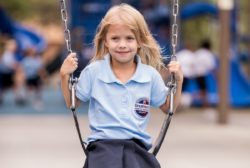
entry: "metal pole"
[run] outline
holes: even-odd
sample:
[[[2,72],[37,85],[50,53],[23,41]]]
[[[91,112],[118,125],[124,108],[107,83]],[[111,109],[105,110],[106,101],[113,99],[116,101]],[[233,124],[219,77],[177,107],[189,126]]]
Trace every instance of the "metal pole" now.
[[[230,71],[229,66],[230,43],[230,13],[233,6],[233,4],[232,0],[218,0],[218,4],[220,11],[219,15],[220,27],[220,46],[219,53],[220,57],[219,78],[219,103],[218,107],[219,111],[218,121],[220,124],[224,124],[228,123],[229,113],[229,75]]]

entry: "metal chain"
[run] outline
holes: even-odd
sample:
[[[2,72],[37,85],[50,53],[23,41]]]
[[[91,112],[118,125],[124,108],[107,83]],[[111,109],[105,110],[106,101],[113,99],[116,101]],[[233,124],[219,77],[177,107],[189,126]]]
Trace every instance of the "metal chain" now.
[[[179,11],[179,4],[178,0],[172,0],[173,5],[172,8],[173,23],[172,26],[172,55],[171,59],[172,61],[176,61],[177,59],[176,55],[176,51],[178,40],[178,26],[177,19]],[[171,90],[169,91],[173,92],[174,95],[176,91],[176,83],[174,74],[171,74],[171,79],[169,83],[167,84],[170,88]],[[173,107],[174,99],[173,101],[173,97],[171,94],[170,99],[170,107],[169,114],[172,115],[174,111]]]
[[[171,74],[171,78],[167,85],[169,87],[170,91],[170,105],[168,113],[169,115],[165,118],[159,134],[156,140],[155,144],[153,148],[152,154],[156,156],[159,151],[164,140],[168,129],[174,112],[174,95],[176,91],[176,83],[174,74]],[[177,20],[179,9],[179,5],[178,0],[172,0],[173,4],[172,11],[173,9],[173,15],[172,34],[172,52],[171,61],[175,61],[177,60],[176,55],[176,51],[178,39],[178,27]]]
[[[71,106],[70,108],[73,114],[73,116],[79,139],[83,150],[85,154],[86,155],[87,155],[87,151],[82,138],[80,129],[78,120],[77,115],[75,109],[76,111],[76,103],[75,99],[76,91],[76,84],[78,80],[75,76],[75,79],[72,73],[70,76],[69,84],[69,88],[71,91]],[[60,0],[61,8],[61,12],[62,20],[64,24],[64,36],[67,49],[68,54],[69,53],[72,53],[71,44],[71,40],[70,31],[68,28],[68,20],[66,4],[65,0]]]
[[[68,19],[66,5],[65,0],[61,0],[60,3],[61,1],[61,12],[62,20],[64,24],[64,33],[65,41],[68,53],[72,53],[71,44],[71,39],[70,32],[68,28]]]
[[[61,15],[64,27],[64,35],[67,51],[68,53],[72,53],[71,44],[71,38],[70,31],[68,27],[68,18],[66,4],[65,0],[60,0],[61,8]],[[75,99],[74,94],[75,96],[75,86],[78,80],[76,77],[75,79],[72,73],[70,76],[69,87],[71,91],[71,110],[75,110],[76,106]]]
[[[172,32],[172,58],[170,59],[175,60],[176,60],[176,51],[178,40],[178,29],[177,18],[179,11],[179,4],[178,0],[173,0],[173,8],[172,6],[173,12],[173,17]]]

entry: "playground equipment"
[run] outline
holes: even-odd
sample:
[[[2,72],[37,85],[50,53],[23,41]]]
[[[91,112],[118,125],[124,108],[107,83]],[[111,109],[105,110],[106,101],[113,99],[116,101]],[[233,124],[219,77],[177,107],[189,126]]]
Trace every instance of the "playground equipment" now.
[[[237,107],[241,107],[250,106],[250,82],[244,73],[241,68],[239,56],[236,50],[232,52],[230,60],[230,64],[229,81],[228,80],[229,86],[229,102],[232,106]],[[218,18],[219,8],[214,4],[203,2],[197,2],[191,3],[183,6],[180,13],[181,21],[185,21],[193,18],[198,16],[209,15],[215,18]],[[217,87],[218,85],[216,77],[212,74],[207,75],[207,82],[209,95],[209,99],[211,104],[218,104],[218,98]],[[235,40],[237,35],[236,16],[236,9],[233,9],[231,16],[231,26],[230,28],[232,33],[232,38],[231,45],[233,49],[237,48]],[[191,82],[189,87],[191,92],[197,89],[195,82]]]
[[[0,26],[0,33],[6,34],[11,37],[15,39],[18,45],[18,51],[16,57],[19,61],[20,60],[23,58],[23,51],[30,47],[34,47],[38,53],[39,53],[45,50],[46,46],[46,42],[45,39],[44,39],[33,30],[29,29],[22,25],[14,21],[8,16],[6,15],[4,11],[0,8],[0,21],[1,19]]]

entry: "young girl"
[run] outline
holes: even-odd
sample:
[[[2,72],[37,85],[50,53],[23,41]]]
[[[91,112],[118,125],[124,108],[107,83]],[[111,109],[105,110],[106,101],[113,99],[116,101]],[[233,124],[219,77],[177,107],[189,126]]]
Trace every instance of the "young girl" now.
[[[102,20],[97,31],[94,41],[95,49],[95,54],[90,64],[82,71],[77,84],[76,91],[77,104],[79,104],[79,100],[85,102],[89,100],[89,120],[91,131],[87,141],[88,145],[87,149],[88,153],[85,164],[85,168],[159,168],[160,166],[158,162],[153,155],[148,152],[152,145],[151,138],[149,134],[145,131],[150,117],[150,106],[159,107],[163,112],[167,112],[169,105],[169,100],[167,97],[170,89],[166,87],[162,78],[159,72],[163,66],[162,58],[160,54],[160,48],[152,36],[142,15],[134,8],[126,4],[121,4],[110,9]],[[62,89],[67,106],[70,107],[70,93],[68,85],[70,74],[74,72],[78,66],[76,54],[72,53],[67,56],[62,65],[60,72]],[[169,72],[175,74],[175,78],[177,82],[177,90],[175,96],[175,103],[174,107],[176,108],[181,94],[181,87],[183,79],[182,71],[178,62],[172,61],[168,66]]]

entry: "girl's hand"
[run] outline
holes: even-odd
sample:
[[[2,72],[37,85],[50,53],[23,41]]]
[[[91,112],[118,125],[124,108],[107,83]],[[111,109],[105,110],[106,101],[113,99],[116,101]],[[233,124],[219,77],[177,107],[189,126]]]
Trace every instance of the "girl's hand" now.
[[[62,76],[69,75],[75,71],[77,69],[78,65],[78,60],[76,56],[76,53],[70,53],[65,59],[61,67],[60,71],[60,75]]]
[[[174,73],[175,74],[175,78],[177,82],[182,82],[183,80],[183,74],[180,63],[176,61],[171,61],[167,66],[169,70],[170,73]]]

